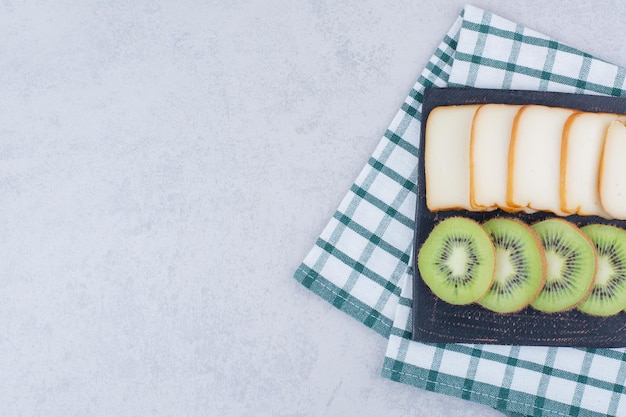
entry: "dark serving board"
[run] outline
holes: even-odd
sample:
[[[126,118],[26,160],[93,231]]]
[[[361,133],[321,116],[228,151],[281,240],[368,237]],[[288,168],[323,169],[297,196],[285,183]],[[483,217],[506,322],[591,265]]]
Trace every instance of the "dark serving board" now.
[[[483,213],[475,213],[462,210],[431,212],[427,209],[424,170],[425,129],[431,109],[439,106],[489,103],[512,104],[535,104],[576,109],[592,112],[609,112],[626,114],[626,99],[591,95],[511,90],[498,90],[463,88],[433,88],[425,90],[422,114],[422,128],[419,151],[418,188],[414,253],[413,318],[413,340],[431,343],[469,343],[585,347],[626,347],[626,312],[604,318],[587,315],[575,309],[567,312],[546,314],[536,311],[529,307],[518,313],[506,314],[494,313],[476,304],[461,306],[451,305],[437,298],[421,279],[417,265],[417,256],[419,249],[435,225],[443,219],[454,216],[463,216],[482,222],[494,217],[508,217],[517,218],[528,224],[556,216],[550,213],[512,214],[499,210]],[[599,217],[573,215],[564,218],[580,226],[592,223],[610,224],[626,229],[626,221],[608,220]]]

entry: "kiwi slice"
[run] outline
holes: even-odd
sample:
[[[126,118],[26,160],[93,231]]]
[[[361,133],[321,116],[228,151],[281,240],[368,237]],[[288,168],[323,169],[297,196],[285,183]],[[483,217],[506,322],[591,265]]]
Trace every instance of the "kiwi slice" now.
[[[620,228],[599,224],[583,226],[581,229],[592,241],[597,251],[598,256],[597,271],[595,282],[587,298],[578,306],[579,310],[591,315],[602,316],[610,316],[623,310],[626,306],[626,232]]]
[[[535,224],[531,227],[539,236],[544,247],[547,264],[546,282],[542,290],[532,302],[531,306],[537,310],[550,313],[571,309],[583,300],[589,292],[594,280],[597,256],[594,246],[587,236],[575,224],[559,219],[548,219]]]
[[[528,305],[536,296],[542,288],[545,282],[546,262],[543,247],[537,235],[530,227],[518,220],[501,218],[495,218],[483,223],[484,229],[488,232],[495,247],[496,255],[496,260],[494,281],[486,295],[478,303],[482,306],[493,311],[501,313],[509,313],[519,311]]]
[[[488,290],[493,280],[495,265],[495,249],[488,234],[481,225],[472,220],[460,217],[453,217],[440,222],[431,232],[422,246],[418,255],[418,268],[422,278],[426,284],[437,297],[451,304],[460,305],[472,303],[481,298]]]

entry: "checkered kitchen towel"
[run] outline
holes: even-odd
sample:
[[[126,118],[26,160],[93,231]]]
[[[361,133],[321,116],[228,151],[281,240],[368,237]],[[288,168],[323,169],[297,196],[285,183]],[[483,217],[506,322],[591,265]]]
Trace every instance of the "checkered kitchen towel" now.
[[[417,149],[420,131],[422,93],[425,87],[467,86],[489,88],[541,90],[626,96],[625,70],[476,7],[467,6],[448,33],[428,64],[383,138],[313,248],[294,275],[297,280],[327,301],[389,339],[382,373],[385,377],[424,389],[455,396],[488,405],[504,412],[540,416],[626,416],[626,349],[586,349],[454,344],[424,344],[411,341],[411,303],[412,277],[409,265],[413,234],[417,164]]]

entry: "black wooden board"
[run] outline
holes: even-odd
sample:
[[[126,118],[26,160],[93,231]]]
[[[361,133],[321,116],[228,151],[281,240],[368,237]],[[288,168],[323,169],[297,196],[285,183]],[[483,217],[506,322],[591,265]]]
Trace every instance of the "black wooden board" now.
[[[462,210],[430,212],[426,205],[425,175],[424,170],[425,129],[431,109],[439,106],[494,103],[505,104],[537,104],[555,107],[563,107],[592,112],[609,112],[626,114],[626,99],[591,95],[512,90],[498,90],[463,88],[431,88],[425,90],[422,113],[422,127],[419,150],[420,154],[418,170],[418,188],[414,253],[413,318],[413,340],[431,343],[462,343],[586,347],[626,347],[626,312],[609,317],[596,317],[585,314],[575,309],[560,313],[541,313],[529,307],[517,313],[507,314],[494,313],[476,304],[461,306],[451,305],[437,298],[421,279],[417,265],[417,255],[421,246],[437,223],[449,217],[458,216],[468,217],[480,222],[496,217],[518,218],[529,225],[547,218],[557,217],[551,213],[513,214],[499,210],[483,213],[476,213]],[[599,217],[573,215],[564,218],[580,226],[595,223],[609,224],[626,229],[626,221],[608,220]]]

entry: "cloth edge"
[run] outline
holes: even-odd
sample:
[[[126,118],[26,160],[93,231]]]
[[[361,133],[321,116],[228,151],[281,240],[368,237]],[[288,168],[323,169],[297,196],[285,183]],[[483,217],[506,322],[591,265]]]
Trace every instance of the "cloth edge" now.
[[[295,272],[293,277],[305,287],[336,308],[352,317],[385,338],[388,338],[394,321],[384,316],[379,313],[347,292],[338,287],[328,280],[302,263]]]

